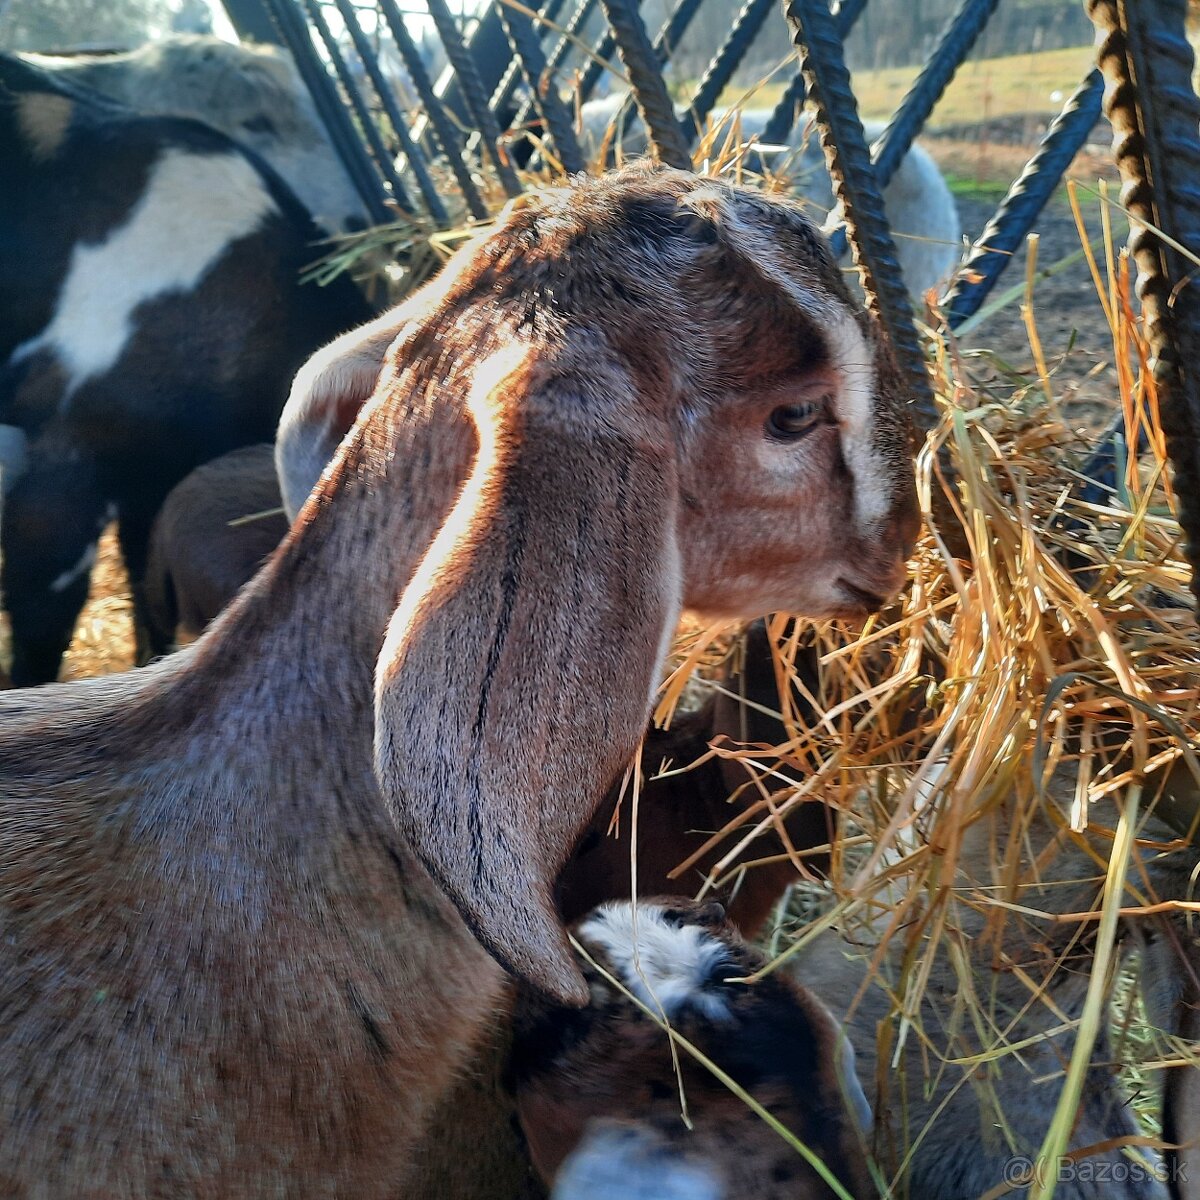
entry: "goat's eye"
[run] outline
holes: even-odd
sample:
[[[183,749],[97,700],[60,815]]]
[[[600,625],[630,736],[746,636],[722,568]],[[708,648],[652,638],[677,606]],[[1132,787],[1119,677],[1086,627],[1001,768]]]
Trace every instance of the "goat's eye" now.
[[[824,396],[817,400],[778,407],[772,411],[768,419],[766,428],[769,436],[782,441],[797,441],[826,421],[829,411],[830,397]]]

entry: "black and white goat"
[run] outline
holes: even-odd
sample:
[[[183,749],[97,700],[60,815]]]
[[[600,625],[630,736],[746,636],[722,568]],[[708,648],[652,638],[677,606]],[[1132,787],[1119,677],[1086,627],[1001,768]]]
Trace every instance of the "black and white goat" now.
[[[13,682],[19,686],[53,681],[85,597],[99,533],[116,516],[139,617],[145,617],[141,588],[149,526],[166,492],[196,465],[238,446],[270,439],[295,370],[314,349],[370,314],[364,300],[347,279],[323,287],[299,282],[317,234],[307,213],[270,169],[222,135],[188,119],[144,118],[13,57],[0,56],[0,158],[6,181],[0,197],[0,423],[11,427],[4,435],[3,587],[13,629]],[[143,659],[165,649],[142,635],[138,650]]]

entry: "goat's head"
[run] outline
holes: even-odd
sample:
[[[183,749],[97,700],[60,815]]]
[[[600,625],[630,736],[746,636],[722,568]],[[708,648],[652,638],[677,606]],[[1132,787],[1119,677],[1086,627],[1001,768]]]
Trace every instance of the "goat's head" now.
[[[678,172],[638,168],[513,201],[494,229],[461,252],[437,280],[334,364],[302,371],[281,425],[278,454],[286,497],[302,495],[359,405],[375,396],[298,521],[325,504],[347,471],[350,447],[381,446],[380,460],[419,457],[426,466],[469,451],[469,478],[453,477],[454,508],[399,601],[377,667],[376,770],[400,827],[485,945],[507,966],[545,990],[582,1001],[585,993],[550,897],[554,877],[610,782],[629,761],[642,731],[663,655],[682,606],[729,618],[785,608],[813,615],[863,614],[899,587],[917,521],[903,397],[812,225],[798,210],[754,193]],[[395,431],[416,421],[439,431],[396,452]]]
[[[538,1172],[555,1186],[554,1196],[581,1200],[630,1193],[710,1200],[739,1196],[810,1198],[833,1196],[819,1173],[682,1047],[677,1071],[662,1020],[784,1124],[855,1197],[874,1195],[865,1164],[865,1140],[873,1121],[855,1071],[853,1051],[834,1018],[816,997],[779,971],[751,984],[745,982],[767,959],[740,938],[718,904],[661,899],[602,905],[578,925],[591,999],[583,1012],[524,995],[518,1003],[512,1065],[518,1112]],[[686,1097],[691,1129],[680,1116],[680,1086]]]

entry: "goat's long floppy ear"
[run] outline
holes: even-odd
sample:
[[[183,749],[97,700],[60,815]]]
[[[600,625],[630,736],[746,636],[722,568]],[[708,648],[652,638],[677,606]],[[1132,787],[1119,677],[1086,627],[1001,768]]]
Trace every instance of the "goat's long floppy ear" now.
[[[387,351],[404,325],[407,314],[402,308],[384,314],[375,320],[340,337],[313,355],[301,368],[295,378],[277,429],[275,448],[276,469],[288,522],[293,521],[334,455],[336,449],[378,384]]]
[[[555,876],[613,778],[631,761],[646,723],[660,662],[679,613],[681,582],[674,534],[676,465],[669,436],[642,417],[629,383],[618,370],[597,363],[586,381],[544,376],[526,363],[500,377],[494,369],[476,374],[501,381],[468,405],[478,431],[479,451],[470,480],[392,618],[377,670],[376,763],[380,784],[403,834],[485,947],[510,971],[562,1002],[582,1003],[588,996],[551,898]]]

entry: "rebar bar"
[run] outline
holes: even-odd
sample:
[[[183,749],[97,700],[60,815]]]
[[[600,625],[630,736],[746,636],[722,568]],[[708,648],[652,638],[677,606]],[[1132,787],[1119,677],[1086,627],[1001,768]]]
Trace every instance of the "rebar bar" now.
[[[392,89],[384,77],[376,54],[361,26],[356,9],[350,0],[334,0],[364,69],[391,124],[409,167],[416,179],[428,212],[437,224],[444,227],[449,221],[447,212],[430,175],[422,152],[413,142],[408,131],[408,118],[399,107]]]
[[[647,33],[633,0],[600,0],[615,38],[617,49],[629,80],[639,112],[648,132],[651,150],[655,156],[668,165],[682,169],[691,169],[691,156],[683,136],[659,65],[660,61]]]
[[[487,96],[474,61],[460,34],[452,12],[445,0],[427,0],[430,16],[436,27],[445,52],[456,77],[464,104],[490,158],[503,188],[510,197],[520,194],[521,186],[514,170],[500,144],[501,133],[487,102]]]
[[[1114,153],[1123,182],[1121,198],[1132,219],[1128,246],[1138,270],[1136,288],[1142,307],[1161,416],[1192,572],[1192,590],[1200,599],[1200,418],[1200,297],[1192,280],[1195,263],[1154,232],[1158,230],[1192,257],[1200,250],[1200,105],[1191,82],[1195,59],[1186,35],[1186,0],[1137,0],[1136,14],[1130,0],[1085,0],[1088,13],[1101,35],[1097,58],[1107,81],[1104,104],[1114,131]]]
[[[912,397],[917,423],[929,428],[937,420],[933,392],[891,236],[845,62],[837,26],[824,0],[788,0],[785,9],[816,114],[816,122],[836,197],[851,233],[854,258],[863,275],[868,305],[889,340],[897,368]]]
[[[554,146],[554,151],[565,170],[574,173],[584,170],[584,159],[575,135],[570,114],[561,99],[553,76],[548,70],[546,57],[530,18],[523,12],[508,5],[505,0],[496,0],[501,19],[534,102]]]
[[[395,0],[376,0],[420,101],[434,141],[449,165],[471,214],[477,220],[486,220],[490,212],[481,197],[461,152],[459,132],[436,94],[433,83],[417,46],[408,30]]]

